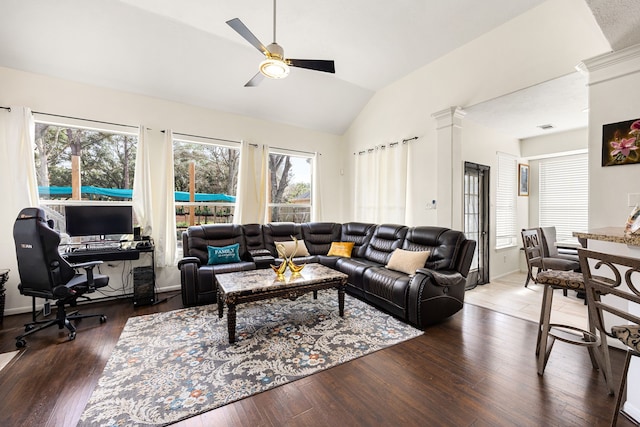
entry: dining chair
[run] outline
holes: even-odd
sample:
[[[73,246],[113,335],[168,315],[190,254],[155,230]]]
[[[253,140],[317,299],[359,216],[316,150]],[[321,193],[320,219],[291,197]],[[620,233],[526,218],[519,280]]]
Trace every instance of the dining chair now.
[[[527,287],[529,283],[533,278],[534,273],[533,269],[540,271],[544,269],[572,271],[580,272],[580,267],[579,260],[560,257],[549,256],[549,250],[546,246],[547,242],[545,239],[543,228],[522,229],[522,236],[525,249],[525,256],[528,267],[528,274],[524,286]],[[563,292],[566,297],[567,294],[566,289]],[[531,249],[527,252],[527,246]],[[542,266],[544,260],[544,268]]]
[[[584,279],[582,273],[571,271],[552,269],[543,254],[538,231],[534,230],[522,230],[522,237],[529,273],[534,283],[544,286],[542,302],[536,345],[537,366],[538,374],[543,375],[552,349],[556,340],[570,344],[587,347],[593,368],[598,370],[604,363],[606,372],[610,372],[608,357],[605,361],[603,356],[602,343],[596,334],[593,323],[589,321],[588,330],[565,324],[551,322],[553,295],[554,290],[561,289],[565,292],[569,290],[584,290]],[[613,392],[607,381],[609,393]],[[538,266],[537,271],[532,270]]]
[[[640,259],[597,252],[579,248],[578,252],[583,274],[590,319],[594,322],[599,338],[604,344],[602,348],[605,361],[605,376],[610,379],[612,375],[609,359],[609,350],[606,344],[608,337],[618,341],[626,348],[626,356],[611,422],[611,427],[616,425],[623,397],[626,393],[627,375],[632,356],[640,357]]]

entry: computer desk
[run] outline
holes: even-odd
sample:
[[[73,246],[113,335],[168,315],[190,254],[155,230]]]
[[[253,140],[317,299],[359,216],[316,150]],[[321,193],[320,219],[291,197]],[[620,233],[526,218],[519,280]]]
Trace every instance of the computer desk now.
[[[133,296],[134,300],[134,305],[143,305],[156,304],[164,301],[158,301],[155,289],[155,248],[151,242],[148,242],[148,246],[138,247],[139,241],[124,242],[118,247],[110,247],[106,246],[98,249],[94,249],[81,245],[75,248],[69,246],[61,254],[70,264],[95,261],[102,261],[106,262],[113,261],[127,261],[139,259],[141,254],[151,254],[151,263],[146,269],[150,268],[151,272],[151,283],[145,283],[152,287],[153,297],[146,296],[141,298],[136,289],[135,267],[133,271],[134,277],[134,293],[120,296],[124,297]]]

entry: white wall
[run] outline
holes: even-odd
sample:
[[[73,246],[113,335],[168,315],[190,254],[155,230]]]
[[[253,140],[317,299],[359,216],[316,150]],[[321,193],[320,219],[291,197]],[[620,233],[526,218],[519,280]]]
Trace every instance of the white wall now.
[[[551,134],[522,139],[520,142],[521,154],[523,158],[549,157],[555,155],[563,155],[571,152],[588,150],[588,128],[584,128],[576,129],[563,132],[558,132]]]
[[[150,143],[154,144],[162,141],[161,129],[171,129],[176,132],[235,140],[246,140],[253,143],[266,144],[275,147],[322,153],[321,195],[324,205],[322,221],[347,221],[349,212],[343,209],[347,193],[345,182],[340,170],[346,168],[341,136],[333,135],[172,102],[48,77],[0,67],[0,106],[26,106],[34,111],[130,125],[143,125],[150,129]],[[0,267],[12,269],[9,281],[6,285],[7,293],[5,313],[10,314],[31,309],[31,299],[20,295],[17,290],[18,278],[12,234],[12,227],[18,212],[10,212],[6,209],[0,211],[0,236],[4,243],[0,248]],[[180,282],[177,267],[158,270],[157,286],[162,290],[179,288]],[[115,286],[119,286],[120,271],[118,266],[109,280]],[[153,191],[158,191],[163,182],[157,182]]]
[[[589,228],[611,227],[623,227],[631,210],[628,201],[628,194],[640,194],[640,164],[622,165],[605,167],[601,167],[602,137],[602,125],[640,118],[640,100],[637,89],[640,85],[640,44],[619,52],[585,61],[589,74],[589,163],[590,173]]]
[[[640,194],[640,164],[622,165],[605,167],[601,166],[602,125],[640,118],[640,100],[637,89],[640,85],[640,45],[636,45],[620,51],[586,60],[583,67],[589,72],[589,158],[590,177],[589,224],[590,229],[605,227],[615,227],[623,229],[631,208],[628,201],[628,194]],[[632,360],[627,378],[627,399],[624,405],[624,410],[636,419],[640,419],[640,385],[634,380],[640,377],[640,363],[636,360]],[[636,258],[640,249],[624,245],[614,245],[619,254]],[[594,242],[602,247],[606,242]],[[630,304],[630,309],[634,310],[634,306]],[[589,247],[593,246],[590,240]]]
[[[351,152],[355,152],[383,143],[413,136],[422,137],[415,144],[410,167],[413,172],[411,179],[414,183],[410,197],[412,205],[411,224],[436,224],[436,211],[424,209],[428,202],[436,198],[438,168],[452,168],[452,165],[441,165],[436,160],[436,124],[432,114],[453,106],[468,106],[573,72],[577,64],[584,59],[610,49],[584,0],[552,0],[537,7],[394,83],[375,94],[345,135]],[[475,144],[482,153],[494,155],[503,144],[490,138],[473,138],[463,124],[462,135],[463,141],[473,141],[463,147],[463,160],[474,161],[470,148]],[[505,265],[496,266],[492,263],[492,276],[501,271],[519,270],[518,254],[509,252]],[[528,208],[526,200],[520,199],[518,216],[526,225]],[[515,141],[508,151],[520,156],[518,145]],[[493,164],[496,160],[490,161],[485,159],[484,164]]]

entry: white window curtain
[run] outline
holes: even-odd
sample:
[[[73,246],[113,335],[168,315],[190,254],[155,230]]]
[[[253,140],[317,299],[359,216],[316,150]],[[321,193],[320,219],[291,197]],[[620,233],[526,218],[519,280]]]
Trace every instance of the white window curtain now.
[[[358,221],[378,223],[404,223],[406,219],[406,205],[408,158],[408,142],[384,145],[356,154],[355,164],[355,216]]]
[[[539,166],[539,226],[554,226],[556,230],[557,241],[575,241],[573,231],[583,232],[588,230],[588,154],[582,154],[541,160]]]
[[[265,223],[267,220],[267,204],[269,200],[270,183],[269,176],[269,162],[270,148],[266,144],[262,146],[261,161],[261,177],[259,191],[258,219],[259,217],[260,219],[259,223]]]
[[[1,160],[3,173],[2,188],[4,210],[10,210],[14,220],[19,211],[26,207],[39,206],[39,200],[34,156],[35,142],[35,122],[31,110],[25,107],[11,107],[4,125],[5,131],[4,152]]]
[[[34,157],[34,144],[35,126],[30,109],[22,107],[11,107],[10,110],[0,109],[0,170],[2,170],[2,179],[0,179],[0,191],[2,195],[2,209],[0,209],[0,240],[4,243],[0,248],[0,257],[3,261],[3,266],[11,270],[7,289],[14,288],[17,295],[16,283],[18,283],[17,264],[13,242],[13,227],[18,214],[23,208],[38,206],[37,182]],[[14,297],[13,292],[7,292],[9,301]]]
[[[142,235],[152,235],[153,229],[152,214],[153,210],[152,208],[151,169],[152,165],[149,139],[147,133],[145,126],[140,126],[139,130],[134,179],[132,201],[137,220],[140,227]]]
[[[233,223],[240,224],[256,223],[261,220],[255,207],[259,202],[259,196],[258,181],[255,169],[255,157],[256,145],[243,141],[242,140],[240,150],[240,161],[238,175],[238,184],[237,189]]]
[[[497,153],[498,167],[498,177],[496,189],[496,206],[495,210],[496,218],[496,248],[501,248],[515,246],[517,241],[516,207],[517,175],[517,161],[516,157],[505,153]]]
[[[177,242],[176,231],[175,202],[175,188],[173,154],[173,134],[171,130],[166,130],[162,146],[161,161],[157,167],[157,171],[161,176],[157,204],[160,208],[154,219],[154,224],[158,224],[153,233],[156,250],[156,266],[161,267],[175,266],[176,260],[176,246]]]
[[[321,153],[314,153],[312,169],[312,195],[311,199],[312,203],[311,210],[311,221],[323,221],[321,194],[321,188],[320,184],[321,180]]]

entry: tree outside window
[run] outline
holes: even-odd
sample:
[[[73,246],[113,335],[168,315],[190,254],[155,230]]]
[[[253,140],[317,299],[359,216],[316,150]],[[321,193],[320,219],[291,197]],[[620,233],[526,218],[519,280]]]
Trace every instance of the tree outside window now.
[[[310,217],[312,201],[312,157],[307,156],[291,155],[283,153],[271,152],[269,158],[269,176],[270,186],[267,222],[293,222],[300,223],[310,221]]]
[[[238,149],[225,146],[187,141],[176,141],[174,143],[174,173],[176,196],[176,221],[178,229],[178,241],[180,241],[181,232],[191,225],[196,225],[214,223],[230,223],[233,219],[235,200],[237,190],[240,153]]]
[[[136,134],[122,133],[36,122],[35,131],[35,146],[34,155],[40,203],[48,212],[48,216],[54,219],[56,226],[62,230],[64,226],[64,204],[88,202],[95,203],[127,203],[131,202],[135,167],[135,159],[138,139]]]

